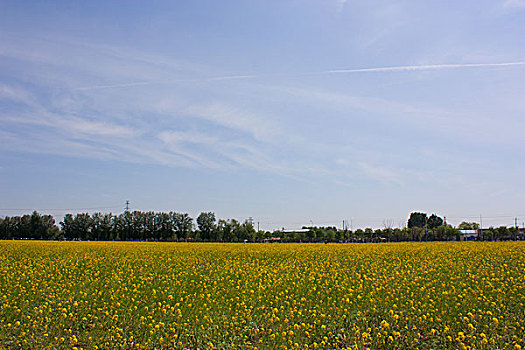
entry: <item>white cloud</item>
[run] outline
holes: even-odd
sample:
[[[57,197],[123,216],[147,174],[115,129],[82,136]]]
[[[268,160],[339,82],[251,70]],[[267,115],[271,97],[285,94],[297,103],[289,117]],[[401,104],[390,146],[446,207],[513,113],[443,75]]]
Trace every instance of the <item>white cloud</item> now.
[[[186,142],[200,144],[204,144],[212,146],[219,141],[216,137],[212,137],[207,134],[200,133],[194,132],[170,131],[161,131],[158,136],[161,140],[167,143],[179,143]]]
[[[386,152],[384,148],[369,150],[364,144],[346,154],[352,142],[335,137],[318,139],[317,132],[338,133],[333,124],[334,118],[361,118],[381,122],[394,120],[411,128],[431,129],[446,134],[450,132],[482,142],[494,142],[495,128],[486,128],[488,137],[472,132],[472,120],[465,111],[449,111],[382,97],[345,94],[343,90],[321,90],[302,85],[298,88],[262,87],[258,81],[264,75],[218,74],[210,69],[189,69],[181,75],[177,61],[116,49],[93,46],[73,45],[70,51],[78,54],[79,60],[64,63],[49,52],[41,57],[24,51],[21,59],[39,61],[55,66],[56,70],[47,71],[47,76],[38,75],[38,65],[28,65],[29,81],[36,75],[35,86],[52,89],[51,98],[45,92],[38,99],[22,89],[0,84],[0,96],[25,103],[30,110],[21,115],[0,115],[0,119],[11,124],[41,125],[51,130],[40,130],[42,138],[24,130],[17,130],[16,134],[25,144],[9,138],[10,148],[17,147],[28,151],[174,166],[219,169],[252,169],[299,178],[329,178],[340,182],[359,173],[386,183],[402,184],[417,176],[392,162],[383,164],[380,152]],[[328,76],[349,73],[404,72],[442,69],[525,66],[524,61],[497,63],[449,64],[396,66],[340,70],[328,70],[310,74],[295,74],[301,78],[317,74]],[[311,118],[326,118],[326,124],[319,123],[320,130],[300,130],[306,117],[293,108],[319,111],[320,115]],[[371,130],[356,130],[353,137],[377,138]],[[488,126],[498,123],[478,113],[477,118]],[[87,81],[82,74],[69,76],[69,70],[87,73]],[[291,75],[272,75],[278,82],[282,76],[289,79]],[[349,127],[353,123],[344,122],[342,127]],[[94,64],[90,61],[95,57],[99,60]],[[346,162],[336,162],[346,156]],[[52,138],[53,145],[46,144]]]
[[[211,104],[197,105],[188,107],[185,112],[190,115],[210,121],[229,128],[250,134],[256,139],[262,141],[267,141],[277,136],[280,132],[278,128],[269,119],[255,114],[249,110],[243,110],[220,103],[216,102]]]
[[[22,102],[28,104],[33,102],[33,96],[27,91],[21,88],[12,86],[5,84],[0,83],[0,99],[4,99],[18,102]]]
[[[109,122],[92,121],[87,119],[52,113],[46,111],[42,108],[35,117],[26,113],[11,116],[6,114],[0,114],[0,118],[4,123],[27,125],[36,125],[50,127],[58,130],[62,130],[68,135],[78,137],[82,135],[125,138],[132,137],[138,135],[137,131],[131,128]]]
[[[283,165],[281,161],[273,157],[269,157],[265,150],[268,145],[251,146],[248,142],[235,141],[231,139],[212,136],[200,132],[190,131],[164,131],[158,134],[159,139],[163,141],[168,150],[184,156],[200,165],[205,167],[219,169],[253,169],[266,171],[288,176],[292,176],[291,168]],[[202,147],[200,150],[193,147],[194,144]]]
[[[379,181],[386,183],[392,183],[400,185],[402,184],[402,179],[405,177],[397,170],[383,166],[379,166],[363,162],[357,164],[359,169],[369,176]]]
[[[131,137],[136,135],[138,133],[136,131],[130,128],[105,122],[89,121],[84,119],[74,118],[69,119],[65,119],[60,118],[57,123],[65,123],[64,127],[66,127],[73,131],[85,134],[92,135],[102,136],[121,137]]]
[[[504,3],[504,7],[516,7],[521,8],[525,7],[525,0],[504,0],[503,5]]]
[[[343,11],[346,4],[348,0],[337,0],[336,5],[337,3],[337,9],[336,9],[338,13],[342,12]]]

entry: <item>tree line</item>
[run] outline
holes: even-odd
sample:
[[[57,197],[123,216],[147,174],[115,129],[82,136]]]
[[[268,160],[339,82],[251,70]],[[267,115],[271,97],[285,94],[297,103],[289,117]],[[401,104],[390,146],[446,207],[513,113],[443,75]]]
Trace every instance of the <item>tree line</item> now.
[[[126,211],[118,215],[109,213],[90,213],[66,214],[58,227],[52,215],[43,215],[35,211],[29,215],[0,218],[0,239],[80,240],[107,241],[191,241],[238,242],[282,241],[287,242],[356,242],[460,240],[460,229],[479,229],[477,223],[462,222],[457,228],[447,224],[438,215],[415,212],[411,214],[405,228],[386,227],[374,230],[370,228],[351,230],[342,230],[335,227],[305,227],[301,230],[291,231],[278,230],[274,231],[257,231],[249,221],[240,222],[234,219],[225,220],[221,219],[217,220],[213,212],[202,212],[195,221],[188,213],[141,211]],[[477,240],[501,240],[516,239],[519,235],[519,230],[514,227],[501,226],[482,230]]]

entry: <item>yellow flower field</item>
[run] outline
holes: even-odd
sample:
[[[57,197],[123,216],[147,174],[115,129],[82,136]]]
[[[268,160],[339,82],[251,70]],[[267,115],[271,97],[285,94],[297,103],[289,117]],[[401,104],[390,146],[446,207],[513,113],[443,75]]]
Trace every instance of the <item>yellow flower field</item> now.
[[[127,243],[4,241],[0,243],[0,348],[65,349],[198,349],[417,349],[520,349],[525,347],[525,242],[490,243],[302,244]]]

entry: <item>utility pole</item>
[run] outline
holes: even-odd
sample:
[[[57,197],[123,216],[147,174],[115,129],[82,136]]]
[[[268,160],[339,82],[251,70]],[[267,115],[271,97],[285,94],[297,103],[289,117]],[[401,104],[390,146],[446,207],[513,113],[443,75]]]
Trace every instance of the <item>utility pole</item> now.
[[[519,234],[519,233],[518,220],[517,222],[518,218],[516,216],[515,218],[515,227],[514,240],[516,240]]]
[[[125,205],[125,211],[129,211],[129,207],[130,201],[128,200],[127,199],[125,203],[126,207]]]
[[[482,216],[480,213],[480,235],[482,239],[483,237],[483,229],[482,220]]]
[[[425,239],[426,243],[428,241],[427,228],[427,216],[425,213]]]

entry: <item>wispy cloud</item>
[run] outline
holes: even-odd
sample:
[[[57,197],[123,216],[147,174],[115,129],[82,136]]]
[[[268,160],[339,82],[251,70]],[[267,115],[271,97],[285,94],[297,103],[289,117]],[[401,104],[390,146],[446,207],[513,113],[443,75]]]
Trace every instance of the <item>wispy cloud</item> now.
[[[0,98],[27,105],[22,114],[3,113],[0,118],[12,126],[7,148],[26,151],[182,167],[234,170],[249,169],[297,178],[329,178],[336,182],[346,182],[348,176],[366,176],[379,182],[400,184],[416,176],[382,157],[380,153],[391,153],[383,146],[370,151],[369,141],[383,141],[370,124],[398,124],[407,129],[431,129],[430,125],[437,126],[433,131],[448,126],[463,137],[479,138],[479,134],[469,137],[470,120],[459,118],[458,113],[395,99],[383,98],[373,94],[358,96],[337,88],[324,90],[309,86],[316,83],[315,75],[330,76],[352,73],[399,72],[464,68],[523,67],[525,62],[415,65],[330,70],[281,74],[222,74],[210,68],[185,69],[184,65],[165,57],[131,52],[118,48],[71,44],[67,50],[78,56],[78,60],[64,61],[64,57],[56,59],[53,50],[36,46],[34,52],[11,50],[8,57],[26,62],[28,80],[16,85],[0,84]],[[354,139],[367,139],[363,144],[341,137],[334,122],[337,118],[341,128],[352,128]],[[294,88],[291,78],[302,78],[301,83]],[[33,126],[42,126],[39,131],[28,131]],[[344,156],[348,163],[342,164],[336,161]],[[325,122],[308,123],[325,117]],[[261,82],[271,82],[267,89]],[[53,69],[40,69],[41,64]],[[19,86],[30,86],[27,91]]]
[[[158,138],[162,140],[167,150],[183,156],[194,162],[200,166],[215,169],[252,169],[281,174],[281,175],[294,177],[296,172],[292,167],[284,165],[280,160],[269,156],[264,150],[268,145],[259,144],[259,147],[245,142],[213,136],[199,132],[191,131],[163,131],[158,134]]]
[[[380,166],[363,162],[357,164],[359,169],[369,176],[381,182],[388,183],[392,183],[400,185],[403,183],[401,179],[405,177],[401,174],[400,174],[398,170],[392,169],[384,166]]]
[[[343,11],[346,4],[348,0],[337,0],[336,4],[337,6],[337,12],[339,13]]]
[[[186,113],[193,116],[207,120],[238,131],[244,132],[249,134],[258,140],[267,140],[274,137],[280,132],[277,126],[266,118],[255,114],[249,110],[244,110],[229,106],[222,103],[205,104],[187,107]]]
[[[505,0],[504,2],[504,6],[507,7],[513,7],[524,8],[525,6],[525,0]]]
[[[218,76],[205,78],[187,79],[173,79],[169,80],[149,81],[139,81],[119,84],[97,85],[76,88],[73,90],[79,91],[92,90],[105,89],[118,88],[133,87],[151,85],[157,85],[168,84],[181,83],[204,82],[220,81],[225,80],[236,80],[243,79],[256,78],[256,75],[227,75],[223,76]]]
[[[132,128],[108,122],[100,122],[72,116],[56,114],[40,109],[39,116],[32,116],[25,113],[16,115],[10,115],[4,113],[0,114],[0,120],[6,123],[22,125],[43,126],[49,127],[66,131],[67,135],[78,137],[80,135],[85,135],[107,137],[114,137],[125,138],[135,136],[138,132]]]
[[[3,99],[18,102],[22,102],[28,104],[33,102],[33,97],[30,93],[25,90],[21,88],[1,83],[0,84],[0,99]]]

